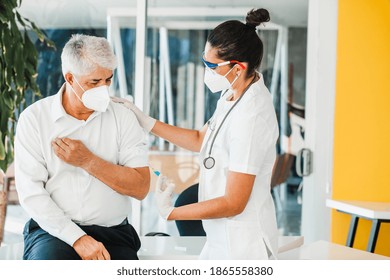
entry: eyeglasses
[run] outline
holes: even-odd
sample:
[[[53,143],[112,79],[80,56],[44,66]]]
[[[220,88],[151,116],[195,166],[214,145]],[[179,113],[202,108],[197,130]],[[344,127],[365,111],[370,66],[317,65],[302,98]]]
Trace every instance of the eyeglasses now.
[[[225,61],[220,63],[213,63],[209,62],[204,59],[204,56],[202,56],[202,61],[206,67],[211,68],[209,69],[214,69],[219,66],[222,66],[232,64],[237,64],[241,66],[243,70],[247,68],[240,62],[236,60]]]

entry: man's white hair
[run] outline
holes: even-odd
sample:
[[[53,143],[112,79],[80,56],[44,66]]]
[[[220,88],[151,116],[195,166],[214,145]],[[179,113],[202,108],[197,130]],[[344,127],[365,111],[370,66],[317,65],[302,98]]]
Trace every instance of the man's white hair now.
[[[105,38],[85,35],[81,34],[74,34],[64,47],[61,55],[62,65],[62,71],[64,75],[69,72],[81,76],[90,74],[99,66],[106,69],[113,70],[117,67],[116,58],[108,42]]]

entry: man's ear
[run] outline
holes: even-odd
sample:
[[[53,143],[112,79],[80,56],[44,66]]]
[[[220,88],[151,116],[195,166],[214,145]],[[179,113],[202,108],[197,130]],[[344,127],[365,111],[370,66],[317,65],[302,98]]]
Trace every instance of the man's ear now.
[[[73,85],[74,80],[73,77],[72,73],[68,72],[69,73],[64,74],[64,77],[65,81],[71,85]]]

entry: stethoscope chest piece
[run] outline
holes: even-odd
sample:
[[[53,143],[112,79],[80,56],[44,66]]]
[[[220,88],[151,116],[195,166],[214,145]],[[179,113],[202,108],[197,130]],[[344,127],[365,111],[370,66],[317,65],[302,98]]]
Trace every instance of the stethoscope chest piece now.
[[[210,156],[208,157],[203,160],[204,167],[207,169],[210,169],[214,167],[215,163],[215,159],[213,157]]]

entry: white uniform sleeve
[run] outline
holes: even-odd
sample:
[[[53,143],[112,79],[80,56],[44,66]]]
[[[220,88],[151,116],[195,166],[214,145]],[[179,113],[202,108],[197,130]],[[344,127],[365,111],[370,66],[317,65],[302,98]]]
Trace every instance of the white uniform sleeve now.
[[[271,149],[274,148],[274,139],[273,134],[274,132],[260,115],[256,114],[252,114],[248,114],[240,117],[240,119],[236,119],[232,121],[231,125],[229,141],[229,170],[237,172],[255,175],[260,173],[264,160]]]
[[[133,112],[126,109],[125,113],[121,120],[121,136],[119,148],[119,163],[120,165],[134,168],[139,167],[143,167],[148,166],[148,158],[147,153],[148,149],[147,142],[147,136],[145,132],[139,124]]]
[[[48,179],[48,172],[42,152],[41,144],[37,121],[34,115],[29,111],[21,114],[17,126],[17,130],[15,140],[15,172],[16,186],[20,202],[23,207],[26,211],[39,225],[39,226],[50,234],[62,240],[71,246],[79,238],[86,233],[77,225],[71,221],[51,198],[49,193],[45,190],[45,184]]]

